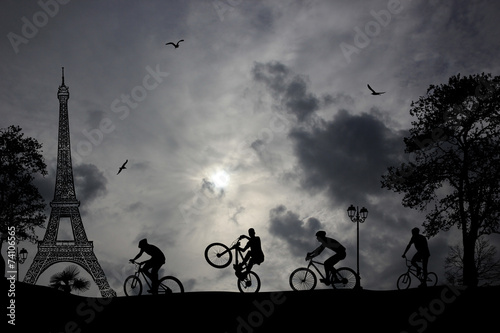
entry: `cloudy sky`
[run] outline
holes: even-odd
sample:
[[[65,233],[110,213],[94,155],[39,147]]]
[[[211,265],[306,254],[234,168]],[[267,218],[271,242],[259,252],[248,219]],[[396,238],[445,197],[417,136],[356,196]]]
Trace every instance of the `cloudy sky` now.
[[[266,261],[254,270],[261,276],[263,290],[289,290],[288,279],[293,269],[304,265],[304,254],[318,246],[314,233],[321,228],[347,247],[348,257],[341,263],[356,269],[356,225],[349,220],[346,210],[350,204],[369,209],[368,219],[360,227],[360,269],[363,287],[370,289],[395,289],[397,278],[405,269],[401,255],[409,239],[411,228],[422,225],[424,214],[401,207],[401,196],[381,188],[380,181],[389,166],[403,160],[403,138],[411,125],[410,104],[424,94],[430,85],[445,83],[452,74],[500,73],[498,16],[500,5],[493,1],[416,1],[404,0],[348,1],[294,0],[272,1],[227,0],[185,1],[65,1],[59,0],[25,1],[7,0],[1,2],[0,95],[0,128],[16,124],[42,144],[49,175],[36,181],[48,204],[54,195],[59,103],[56,92],[61,82],[61,67],[65,67],[65,82],[70,91],[69,110],[74,179],[83,222],[94,249],[112,287],[121,295],[123,281],[134,269],[127,261],[138,253],[137,242],[144,237],[162,249],[168,258],[162,274],[176,275],[189,291],[222,290],[237,291],[233,269],[216,270],[207,264],[202,254],[211,242],[230,243],[253,226],[262,240]],[[430,238],[430,267],[444,281],[442,268],[449,246],[459,242],[459,233],[454,230]],[[21,243],[31,254],[20,270],[23,277],[37,248],[28,243]],[[52,273],[66,265],[58,264],[40,276],[39,283],[44,285]],[[387,93],[381,96],[371,96],[366,84]],[[128,169],[116,176],[117,169],[128,158]],[[164,43],[184,39],[178,49]],[[69,229],[61,227],[61,239]],[[95,286],[88,294],[99,294]]]

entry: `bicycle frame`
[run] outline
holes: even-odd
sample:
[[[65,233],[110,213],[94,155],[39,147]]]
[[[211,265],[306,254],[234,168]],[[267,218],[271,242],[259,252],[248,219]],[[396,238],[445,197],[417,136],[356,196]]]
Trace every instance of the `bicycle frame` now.
[[[152,282],[147,276],[141,269],[142,267],[145,263],[145,261],[143,262],[134,262],[135,266],[136,266],[136,270],[134,274],[140,279],[141,274],[143,279],[144,280],[150,289],[152,289]]]
[[[228,250],[221,253],[220,252],[220,256],[224,255],[224,254],[233,250],[234,250],[235,256],[235,265],[237,265],[239,264],[239,260],[243,261],[244,259],[243,252],[241,248],[240,247],[240,240],[238,239],[234,241],[233,240],[233,244]],[[246,265],[243,267],[240,268],[242,269],[247,266]]]
[[[423,276],[420,276],[417,273],[417,269],[412,263],[410,259],[405,258],[407,267],[408,268],[407,273],[407,274],[411,274],[421,281],[423,280]],[[421,266],[418,263],[421,261],[417,261],[417,265]],[[421,275],[422,275],[423,270],[422,269]],[[421,267],[420,267],[421,269],[423,268]]]
[[[309,259],[309,263],[308,263],[307,267],[309,270],[311,266],[314,267],[317,272],[321,277],[323,279],[325,279],[325,277],[318,268],[315,264],[318,264],[324,266],[324,264],[320,262],[316,261],[312,260],[314,259]]]
[[[317,272],[321,277],[322,279],[326,279],[326,278],[321,272],[319,268],[315,265],[313,264],[318,264],[322,266],[325,264],[317,261],[315,261],[311,258],[310,260],[309,258],[309,263],[307,267],[309,269],[311,266],[315,268]],[[337,278],[341,279],[343,277],[341,276],[340,276],[337,269],[335,269],[335,274]],[[328,277],[331,278],[331,277],[332,276]]]

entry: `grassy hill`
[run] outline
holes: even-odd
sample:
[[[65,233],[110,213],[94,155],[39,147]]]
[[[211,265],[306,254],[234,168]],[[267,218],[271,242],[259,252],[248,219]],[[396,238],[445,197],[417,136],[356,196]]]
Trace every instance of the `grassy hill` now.
[[[26,332],[167,332],[236,332],[240,333],[267,332],[294,332],[301,328],[306,328],[308,332],[323,330],[330,332],[363,332],[376,330],[382,332],[456,332],[464,329],[483,332],[496,331],[498,326],[500,288],[496,287],[459,290],[448,285],[424,289],[411,289],[404,291],[342,290],[322,290],[307,292],[295,292],[291,291],[244,294],[234,292],[195,292],[165,296],[117,297],[112,299],[90,298],[66,294],[47,287],[17,283],[15,300],[16,330]]]

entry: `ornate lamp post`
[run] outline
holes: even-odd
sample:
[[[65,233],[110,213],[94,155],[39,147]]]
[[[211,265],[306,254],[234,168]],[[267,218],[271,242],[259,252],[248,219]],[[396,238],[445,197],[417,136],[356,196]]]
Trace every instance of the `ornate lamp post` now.
[[[19,264],[23,264],[27,258],[28,252],[25,248],[23,248],[19,251],[17,247],[16,250],[16,262],[17,268],[17,281],[19,281]]]
[[[367,217],[368,213],[368,211],[364,206],[360,211],[357,206],[356,208],[351,204],[349,208],[347,210],[348,215],[352,222],[355,222],[357,225],[357,274],[360,279],[359,266],[359,223],[363,223]]]

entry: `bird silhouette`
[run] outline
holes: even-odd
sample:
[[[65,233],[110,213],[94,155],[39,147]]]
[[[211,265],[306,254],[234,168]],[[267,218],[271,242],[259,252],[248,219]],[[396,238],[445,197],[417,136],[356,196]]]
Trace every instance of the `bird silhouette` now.
[[[170,44],[174,46],[176,48],[180,47],[179,46],[179,43],[185,41],[181,39],[181,41],[180,39],[177,43],[169,42],[164,45],[170,45]]]
[[[117,175],[120,174],[123,169],[126,169],[125,165],[127,164],[128,160],[128,158],[119,169]]]
[[[367,86],[371,91],[373,96],[374,95],[380,95],[386,93],[384,92],[377,92],[371,88],[371,87],[368,83]]]

